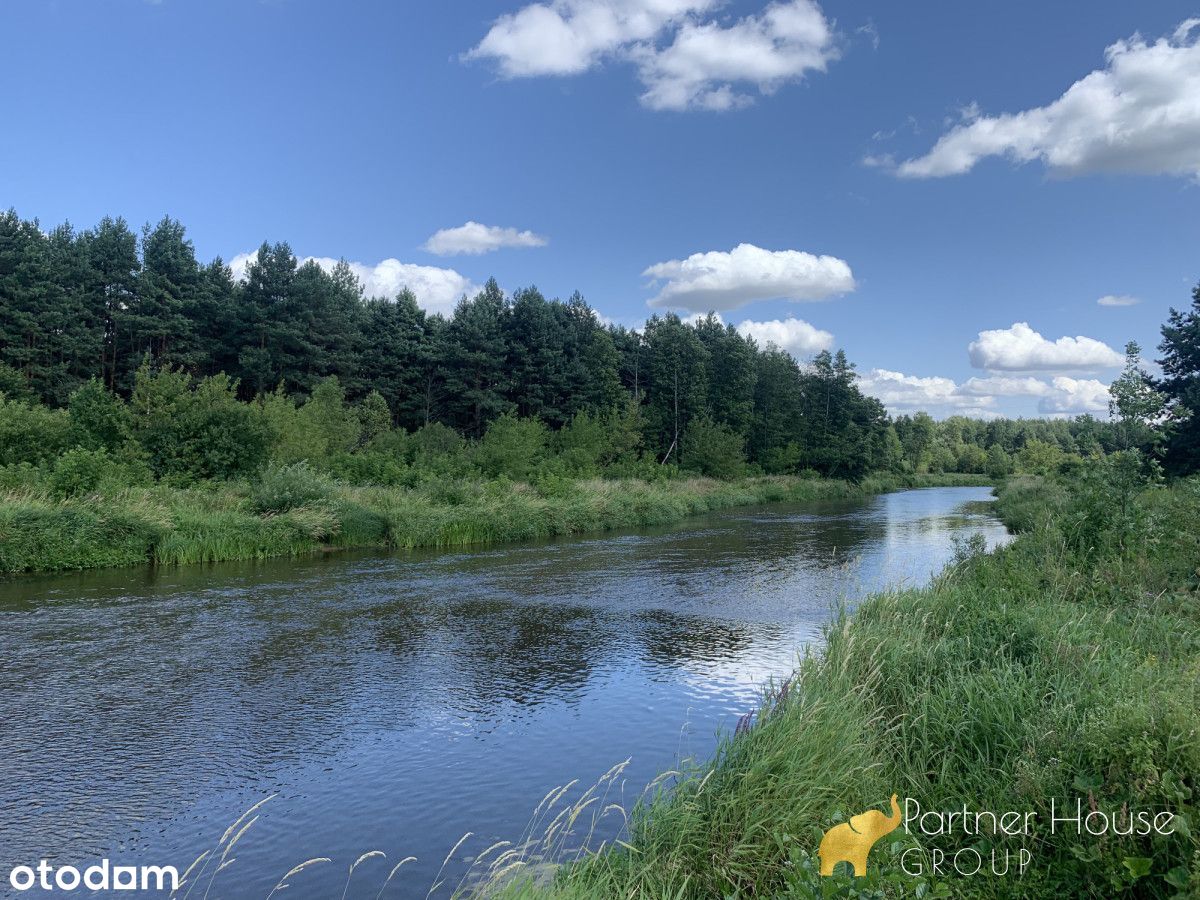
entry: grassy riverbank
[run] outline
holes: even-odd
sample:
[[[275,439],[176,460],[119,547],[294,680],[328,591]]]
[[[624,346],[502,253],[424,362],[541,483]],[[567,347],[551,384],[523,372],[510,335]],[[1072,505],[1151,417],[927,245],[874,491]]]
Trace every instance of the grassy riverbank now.
[[[11,490],[0,496],[0,571],[10,573],[153,564],[164,565],[302,555],[352,547],[441,547],[525,540],[664,524],[705,512],[760,503],[853,497],[906,487],[987,483],[985,478],[959,475],[872,476],[857,484],[836,480],[768,476],[725,481],[701,478],[677,478],[648,481],[633,479],[544,479],[535,486],[506,479],[442,479],[413,488],[356,486],[333,480],[303,466],[274,468],[257,481],[203,483],[187,489],[158,484],[56,499],[51,491],[35,487]]]
[[[749,730],[724,740],[715,763],[635,813],[628,845],[562,869],[551,886],[508,885],[510,896],[648,898],[906,896],[1195,898],[1200,895],[1200,539],[1200,479],[1164,487],[1139,486],[1122,454],[1099,463],[1069,484],[1021,478],[1002,490],[999,509],[1022,533],[1009,547],[988,555],[964,546],[959,561],[928,589],[879,595],[830,629],[824,653],[804,660],[787,690],[768,698]],[[824,829],[868,808],[883,809],[892,793],[917,800],[923,809],[1037,812],[1029,836],[908,835],[900,828],[875,846],[867,878],[820,878],[815,853]],[[1049,832],[1050,799],[1059,809],[1099,810],[1117,823],[1102,836],[1078,835],[1071,824]],[[980,874],[930,877],[930,850],[983,852]],[[1131,812],[1175,812],[1171,835],[1123,836]],[[1003,870],[1003,851],[1028,847],[1032,862],[1024,874],[989,875],[992,847]]]

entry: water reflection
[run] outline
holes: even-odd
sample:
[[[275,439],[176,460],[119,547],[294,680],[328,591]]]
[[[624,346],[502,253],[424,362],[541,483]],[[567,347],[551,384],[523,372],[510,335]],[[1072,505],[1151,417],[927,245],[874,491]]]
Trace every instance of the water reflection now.
[[[816,639],[833,603],[886,583],[924,581],[951,556],[953,535],[980,531],[994,544],[1004,530],[977,505],[988,489],[933,489],[856,501],[740,511],[644,533],[459,553],[359,556],[200,567],[160,573],[121,571],[13,581],[0,587],[0,867],[46,857],[70,864],[105,857],[186,864],[251,803],[272,791],[280,794],[239,856],[238,882],[221,896],[264,897],[280,874],[304,857],[327,854],[347,863],[370,847],[420,857],[394,895],[424,895],[445,853],[465,830],[511,839],[549,786],[601,772],[630,754],[629,785],[641,785],[681,755],[708,756],[716,730],[752,706],[760,683],[789,669],[798,646]],[[300,898],[341,884],[331,873],[289,892]]]

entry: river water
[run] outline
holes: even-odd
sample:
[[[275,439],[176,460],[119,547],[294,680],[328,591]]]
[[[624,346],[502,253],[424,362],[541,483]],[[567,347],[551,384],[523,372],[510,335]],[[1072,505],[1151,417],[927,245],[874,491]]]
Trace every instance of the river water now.
[[[953,556],[955,538],[981,532],[991,546],[1007,538],[987,507],[989,488],[934,488],[854,500],[742,509],[648,531],[456,552],[337,555],[319,559],[201,566],[166,571],[120,570],[0,582],[0,896],[14,865],[161,864],[184,868],[251,805],[273,794],[213,884],[209,897],[264,898],[287,869],[312,856],[333,858],[296,876],[286,898],[340,897],[350,864],[366,850],[383,850],[356,870],[348,897],[375,897],[394,862],[415,855],[387,887],[386,897],[425,897],[457,839],[472,831],[446,866],[437,896],[446,897],[476,854],[498,840],[519,838],[539,801],[557,784],[591,783],[615,763],[631,758],[607,799],[629,804],[658,772],[711,756],[718,736],[754,707],[764,682],[788,674],[799,648],[817,642],[834,606],[886,585],[924,583]],[[597,838],[613,836],[620,818],[613,812],[598,824]]]

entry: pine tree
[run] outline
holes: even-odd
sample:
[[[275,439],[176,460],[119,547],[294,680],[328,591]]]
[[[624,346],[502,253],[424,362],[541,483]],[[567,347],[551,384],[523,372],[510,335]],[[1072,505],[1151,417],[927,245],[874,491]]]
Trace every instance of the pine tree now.
[[[1162,342],[1158,345],[1163,356],[1159,361],[1165,375],[1155,386],[1166,396],[1173,429],[1166,445],[1165,467],[1174,474],[1182,475],[1200,471],[1200,284],[1193,290],[1193,300],[1190,310],[1183,311],[1172,308],[1167,322],[1162,328]]]
[[[510,404],[506,397],[509,383],[507,346],[505,322],[508,311],[504,296],[494,278],[489,280],[483,290],[474,298],[461,300],[445,331],[445,407],[449,423],[471,437],[481,438],[489,422],[509,409]]]

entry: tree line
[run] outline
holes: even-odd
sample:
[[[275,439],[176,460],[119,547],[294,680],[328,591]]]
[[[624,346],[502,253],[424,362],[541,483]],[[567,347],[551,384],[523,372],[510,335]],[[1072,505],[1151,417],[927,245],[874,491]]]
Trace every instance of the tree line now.
[[[327,271],[311,260],[301,263],[286,243],[262,244],[240,281],[220,258],[201,264],[181,222],[167,217],[137,233],[118,217],[79,232],[67,223],[47,231],[11,210],[0,216],[0,391],[10,400],[63,409],[82,388],[93,385],[127,402],[152,390],[151,373],[169,373],[180,390],[218,392],[242,403],[306,405],[327,382],[350,407],[367,404],[393,428],[410,433],[436,424],[476,442],[500,419],[535,420],[555,434],[584,417],[626,435],[639,456],[711,474],[734,474],[748,465],[770,473],[812,472],[857,480],[871,470],[1011,472],[1020,454],[1070,458],[1118,446],[1115,427],[1086,416],[1067,421],[951,419],[940,423],[923,414],[890,418],[879,401],[858,390],[855,369],[843,352],[822,352],[804,366],[775,346],[762,347],[711,315],[689,323],[672,314],[654,316],[640,331],[603,323],[578,292],[566,301],[546,298],[533,286],[505,295],[493,279],[447,316],[428,314],[408,289],[391,298],[369,297],[344,261]],[[1196,330],[1181,318],[1175,331]]]

